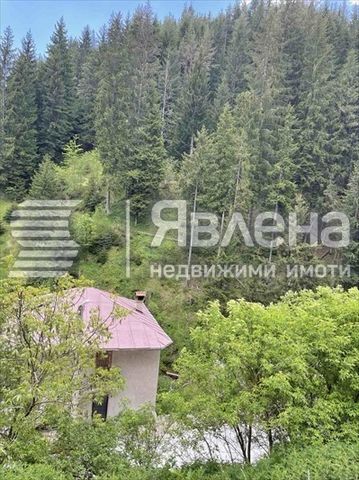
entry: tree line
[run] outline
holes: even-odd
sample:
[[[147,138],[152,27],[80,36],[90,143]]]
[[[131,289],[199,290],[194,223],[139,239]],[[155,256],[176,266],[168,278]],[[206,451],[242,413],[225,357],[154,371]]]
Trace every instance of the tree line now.
[[[297,0],[272,4],[265,0],[256,0],[249,4],[236,4],[216,17],[199,15],[190,7],[185,9],[179,20],[169,17],[159,22],[148,5],[139,7],[129,20],[116,13],[96,35],[87,25],[79,39],[69,38],[63,18],[58,21],[44,57],[36,54],[34,41],[30,32],[24,37],[20,51],[14,51],[12,29],[6,28],[1,39],[1,188],[9,197],[22,198],[31,184],[31,179],[47,154],[56,163],[62,163],[64,147],[74,137],[85,150],[98,148],[112,186],[118,185],[127,196],[133,199],[140,214],[151,198],[158,196],[160,184],[170,168],[181,173],[189,195],[193,195],[195,184],[204,201],[220,213],[235,203],[273,207],[278,202],[283,209],[293,205],[299,194],[313,207],[322,207],[326,202],[332,205],[345,188],[358,158],[357,12],[346,11],[344,1],[334,8],[319,7],[313,2]]]

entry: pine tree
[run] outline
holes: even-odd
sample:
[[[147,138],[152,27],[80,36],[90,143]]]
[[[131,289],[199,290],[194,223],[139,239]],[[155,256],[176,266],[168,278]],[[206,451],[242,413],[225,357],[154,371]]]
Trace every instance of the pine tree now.
[[[238,95],[240,93],[248,88],[248,73],[251,61],[250,54],[250,34],[248,12],[246,4],[242,5],[239,17],[235,21],[226,59],[225,74],[224,72],[222,83],[217,94],[223,107],[226,102],[233,106]],[[217,108],[219,106],[217,102]]]
[[[296,106],[300,100],[302,83],[303,68],[305,60],[304,56],[306,39],[305,24],[305,12],[306,10],[304,4],[300,0],[296,0],[292,2],[287,2],[280,11],[280,17],[282,34],[281,62],[283,69],[283,95],[285,103],[289,103]]]
[[[43,88],[43,116],[41,124],[44,129],[41,135],[40,153],[43,154],[47,153],[58,162],[60,160],[62,149],[72,136],[74,128],[74,76],[68,40],[64,21],[62,17],[55,26],[55,30],[51,38],[51,42],[48,47],[47,56],[44,66],[44,70],[43,77],[44,81]]]
[[[159,33],[160,44],[159,54],[160,58],[159,89],[161,97],[161,110],[162,134],[165,146],[169,146],[171,133],[171,120],[174,114],[174,106],[177,95],[180,88],[180,65],[178,52],[179,32],[177,22],[171,17],[165,19]]]
[[[207,128],[203,127],[192,140],[191,145],[190,152],[184,154],[181,164],[180,177],[180,182],[184,196],[192,202],[205,209],[207,208],[205,198],[207,192],[208,180],[208,166],[213,162],[214,156],[213,136],[208,133]]]
[[[7,27],[4,32],[0,39],[0,75],[1,97],[1,124],[3,127],[7,103],[7,83],[15,57],[15,53],[13,45],[13,34],[11,28]]]
[[[36,88],[37,90],[35,48],[31,34],[28,33],[22,43],[22,49],[14,65],[8,84],[8,98],[9,108],[6,115],[5,126],[6,135],[4,160],[2,166],[3,171],[2,176],[5,180],[7,194],[14,198],[21,198],[29,187],[31,178],[38,165],[37,132],[37,121]]]
[[[333,117],[331,128],[331,148],[330,153],[333,166],[331,169],[332,173],[336,178],[336,183],[340,191],[342,192],[348,180],[348,177],[353,165],[359,160],[359,65],[357,53],[352,49],[348,54],[346,61],[336,79],[333,81],[334,85],[333,89],[335,93],[335,114]]]
[[[158,85],[159,71],[160,66],[158,60],[158,33],[151,8],[149,4],[137,8],[128,27],[127,40],[129,54],[129,62],[131,89],[132,112],[134,124],[141,119],[146,113],[146,105],[145,104],[154,83]]]
[[[344,257],[351,266],[352,271],[351,276],[351,284],[357,285],[359,278],[359,161],[356,161],[353,165],[348,184],[342,203],[342,207],[349,217],[351,228],[351,238],[352,240],[349,249],[344,253]]]
[[[249,208],[251,194],[248,190],[249,183],[249,167],[248,146],[245,141],[245,135],[243,129],[238,129],[233,114],[227,104],[219,118],[217,127],[211,136],[213,144],[212,155],[208,156],[207,164],[205,165],[206,175],[206,187],[204,195],[205,208],[218,214],[223,215],[226,220],[237,209],[245,210]]]

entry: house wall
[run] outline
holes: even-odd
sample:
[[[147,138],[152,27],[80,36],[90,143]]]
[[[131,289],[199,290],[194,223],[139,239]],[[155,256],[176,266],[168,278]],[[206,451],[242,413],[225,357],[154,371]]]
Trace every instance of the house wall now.
[[[109,397],[107,417],[116,416],[125,406],[136,409],[142,405],[148,403],[155,405],[156,399],[158,381],[160,350],[122,350],[112,352],[112,367],[119,367],[125,380],[125,386],[123,390],[116,395]]]

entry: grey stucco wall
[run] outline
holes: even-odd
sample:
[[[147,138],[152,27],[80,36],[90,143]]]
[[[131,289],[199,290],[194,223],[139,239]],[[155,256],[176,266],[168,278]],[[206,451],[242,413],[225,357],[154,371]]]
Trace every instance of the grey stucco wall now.
[[[126,404],[129,408],[137,409],[142,405],[148,403],[155,405],[156,399],[158,381],[160,350],[122,350],[120,351],[114,351],[112,355],[112,368],[119,367],[125,380],[125,386],[123,390],[116,395],[109,397],[107,417],[116,416]]]

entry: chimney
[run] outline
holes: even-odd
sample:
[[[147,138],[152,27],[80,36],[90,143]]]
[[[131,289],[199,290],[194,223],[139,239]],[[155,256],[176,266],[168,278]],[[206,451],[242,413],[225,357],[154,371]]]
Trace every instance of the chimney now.
[[[145,302],[146,298],[146,292],[144,291],[136,291],[135,294],[136,306],[136,310],[142,313],[143,311],[142,306]]]
[[[145,303],[146,297],[146,292],[144,291],[136,291],[135,294],[135,300],[139,303]]]

